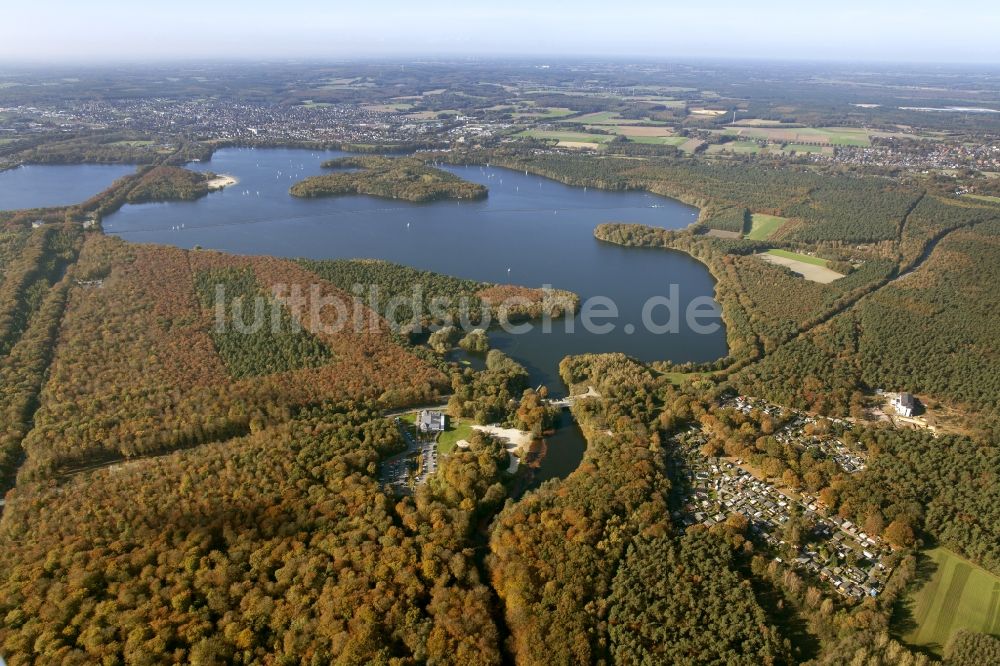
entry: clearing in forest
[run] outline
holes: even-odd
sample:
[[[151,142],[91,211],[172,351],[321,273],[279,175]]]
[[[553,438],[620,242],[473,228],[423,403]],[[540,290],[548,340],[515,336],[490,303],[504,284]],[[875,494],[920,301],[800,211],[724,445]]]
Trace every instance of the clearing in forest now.
[[[766,240],[787,222],[787,218],[759,213],[752,214],[752,224],[750,232],[745,237],[751,240]]]
[[[844,276],[828,268],[826,260],[811,256],[777,249],[773,249],[757,255],[757,256],[771,263],[787,267],[795,273],[808,280],[824,284],[830,283]]]

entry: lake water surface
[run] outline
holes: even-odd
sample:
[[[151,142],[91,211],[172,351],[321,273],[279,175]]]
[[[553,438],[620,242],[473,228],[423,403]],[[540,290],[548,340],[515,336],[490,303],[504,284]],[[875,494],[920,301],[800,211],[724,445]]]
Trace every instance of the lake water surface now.
[[[553,332],[546,334],[537,326],[527,335],[491,331],[491,343],[527,366],[534,382],[547,384],[555,394],[565,391],[558,377],[558,361],[572,353],[623,351],[642,360],[709,361],[726,355],[725,331],[721,328],[711,335],[696,334],[683,321],[678,333],[654,334],[641,326],[641,310],[648,297],[670,295],[670,285],[676,285],[681,311],[694,297],[714,295],[714,283],[705,266],[683,253],[620,247],[595,240],[594,226],[607,221],[635,222],[667,228],[683,228],[695,220],[698,210],[669,199],[638,192],[607,192],[571,187],[533,175],[487,167],[446,167],[449,171],[490,188],[487,200],[417,204],[358,196],[302,200],[288,195],[288,187],[302,178],[321,173],[320,162],[343,153],[287,149],[228,149],[217,152],[211,161],[191,166],[236,176],[239,184],[193,202],[129,205],[104,220],[105,230],[133,242],[156,242],[190,248],[197,246],[236,253],[317,258],[377,258],[470,279],[538,287],[547,284],[579,294],[582,299],[604,295],[616,304],[620,315],[612,333],[588,334],[577,315],[572,333],[566,332],[566,322],[554,321]],[[656,312],[657,322],[667,318],[666,309]]]
[[[0,172],[0,210],[7,210],[62,206],[80,203],[104,190],[117,179],[134,172],[136,167],[128,165],[84,165],[28,165]]]
[[[417,204],[358,196],[302,200],[288,195],[288,188],[301,178],[322,173],[321,162],[344,153],[286,149],[227,149],[217,152],[210,161],[189,166],[235,176],[240,183],[193,202],[129,205],[104,220],[105,231],[131,241],[168,244],[188,248],[197,246],[236,253],[316,258],[377,258],[470,279],[537,287],[547,285],[575,292],[584,300],[598,295],[615,303],[619,314],[610,333],[600,334],[584,330],[579,313],[573,320],[556,320],[549,334],[536,327],[526,335],[491,330],[490,342],[527,367],[535,384],[546,384],[554,395],[566,393],[558,374],[559,360],[569,354],[620,351],[643,360],[710,361],[727,354],[724,327],[710,334],[697,334],[682,320],[676,333],[653,333],[641,325],[642,306],[651,297],[667,297],[675,284],[680,312],[696,297],[712,297],[715,285],[705,266],[683,253],[620,247],[595,240],[592,230],[603,221],[632,222],[672,229],[683,228],[695,220],[698,210],[672,200],[640,192],[608,192],[571,187],[533,175],[490,167],[446,167],[450,172],[490,188],[487,200]],[[0,208],[76,203],[92,196],[132,168],[81,166],[65,167],[28,167],[0,175]],[[535,480],[564,476],[577,466],[587,444],[571,421],[549,439],[546,459]],[[35,169],[45,169],[44,178],[24,181],[24,192],[13,193],[10,183],[32,176]],[[660,310],[655,319],[662,321],[666,311]]]

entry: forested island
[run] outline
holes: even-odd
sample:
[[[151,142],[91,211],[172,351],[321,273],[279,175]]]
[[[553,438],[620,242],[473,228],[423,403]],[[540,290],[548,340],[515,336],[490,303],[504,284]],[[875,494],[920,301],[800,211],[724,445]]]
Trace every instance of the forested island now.
[[[292,186],[289,192],[294,196],[306,198],[351,195],[366,195],[389,199],[400,199],[418,203],[444,199],[471,200],[486,198],[488,192],[487,187],[469,182],[445,171],[428,165],[419,159],[411,158],[389,158],[378,156],[356,156],[333,159],[323,163],[323,168],[356,170],[310,177]]]
[[[175,201],[191,201],[206,195],[211,191],[232,182],[211,172],[198,172],[175,166],[155,166],[142,174],[135,185],[129,191],[126,198],[128,203],[137,203]]]

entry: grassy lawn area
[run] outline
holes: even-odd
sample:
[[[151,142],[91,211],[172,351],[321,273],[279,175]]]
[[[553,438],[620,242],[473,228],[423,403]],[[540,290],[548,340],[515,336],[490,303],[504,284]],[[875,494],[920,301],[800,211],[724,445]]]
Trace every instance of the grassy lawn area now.
[[[826,267],[828,264],[827,260],[812,256],[801,254],[779,249],[772,249],[767,251],[767,253],[776,256],[794,260],[818,266]]]
[[[444,454],[450,453],[455,447],[458,441],[464,439],[468,440],[471,436],[473,432],[472,424],[464,420],[457,420],[448,418],[448,428],[438,436],[438,449],[439,453]]]
[[[925,647],[940,653],[955,632],[962,629],[996,635],[1000,633],[1000,577],[992,574],[945,548],[937,548],[922,553],[936,566],[933,574],[918,589],[911,592],[906,602],[909,615],[907,627],[902,627],[904,640],[911,644]]]
[[[438,436],[437,445],[439,453],[444,454],[450,453],[455,447],[458,441],[464,439],[469,439],[473,432],[472,423],[464,419],[455,419],[448,417],[448,428]],[[402,421],[411,425],[415,425],[418,414],[418,412],[409,412],[399,416]]]
[[[763,214],[756,213],[752,215],[752,224],[750,232],[745,237],[751,240],[766,240],[776,231],[787,222],[787,218]]]
[[[694,379],[708,376],[712,373],[706,372],[691,372],[687,373],[681,372],[668,372],[663,374],[673,385],[678,386],[686,379]]]
[[[593,143],[606,143],[616,138],[612,135],[591,134],[582,132],[562,131],[526,130],[518,134],[521,136],[545,140],[550,140],[570,142]]]

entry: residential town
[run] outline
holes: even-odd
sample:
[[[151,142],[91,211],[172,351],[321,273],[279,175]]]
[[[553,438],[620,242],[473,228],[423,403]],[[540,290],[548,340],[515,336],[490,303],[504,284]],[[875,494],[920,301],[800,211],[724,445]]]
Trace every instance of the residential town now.
[[[19,138],[56,131],[67,132],[104,130],[183,133],[205,141],[246,142],[285,144],[298,142],[363,144],[415,142],[447,139],[451,140],[490,136],[508,127],[507,123],[491,123],[457,114],[410,114],[396,113],[372,105],[342,104],[270,104],[236,103],[209,98],[189,100],[143,98],[67,103],[49,106],[31,105],[0,107],[0,116],[8,117],[0,126],[0,137]]]
[[[858,167],[875,167],[908,171],[971,169],[993,172],[1000,170],[1000,145],[988,142],[975,144],[961,141],[924,139],[918,140],[889,137],[872,137],[872,146],[837,146],[832,154],[810,153],[811,160],[822,162],[830,162]]]

